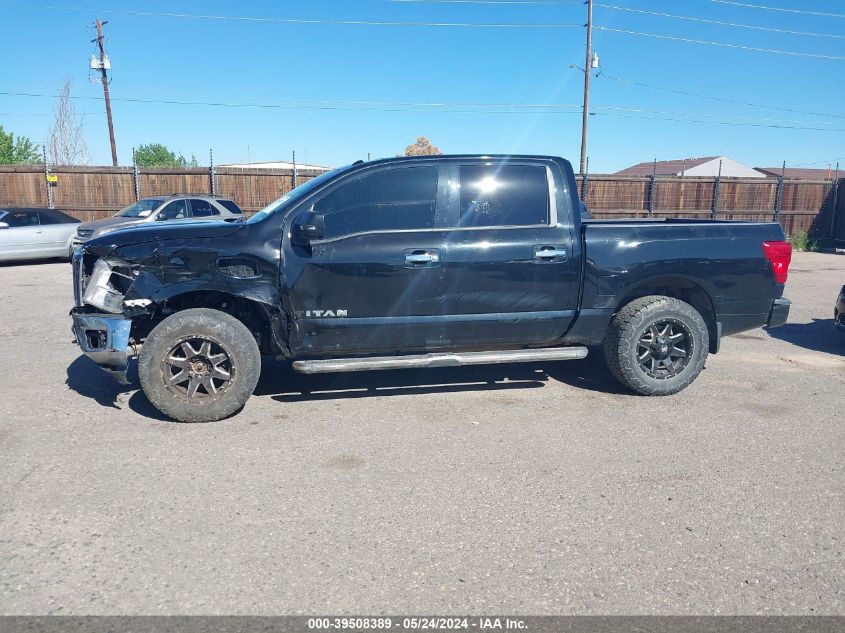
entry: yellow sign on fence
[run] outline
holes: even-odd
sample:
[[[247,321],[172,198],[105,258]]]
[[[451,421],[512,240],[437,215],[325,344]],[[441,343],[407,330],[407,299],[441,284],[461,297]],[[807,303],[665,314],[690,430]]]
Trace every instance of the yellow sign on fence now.
[[[46,178],[47,182],[52,183],[57,183],[58,181],[58,176],[53,174],[50,174],[46,176]]]

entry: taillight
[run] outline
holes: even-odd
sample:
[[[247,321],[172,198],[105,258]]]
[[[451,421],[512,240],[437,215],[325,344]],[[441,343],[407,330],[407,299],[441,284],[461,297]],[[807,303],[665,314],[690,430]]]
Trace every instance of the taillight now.
[[[763,242],[762,244],[765,257],[771,264],[773,269],[775,282],[781,284],[785,284],[787,280],[789,266],[791,261],[792,253],[792,247],[791,243],[784,241],[774,241],[770,242]]]

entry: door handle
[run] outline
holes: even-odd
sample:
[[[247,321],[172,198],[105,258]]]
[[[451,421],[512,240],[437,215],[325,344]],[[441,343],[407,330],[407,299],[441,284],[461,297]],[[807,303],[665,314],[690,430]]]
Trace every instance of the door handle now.
[[[540,247],[535,247],[534,256],[535,259],[543,261],[557,260],[564,261],[567,257],[567,250],[551,246],[542,246]]]
[[[440,254],[438,249],[408,249],[404,253],[405,268],[417,268],[434,267],[439,266],[440,260]]]
[[[406,255],[405,259],[406,263],[416,264],[433,263],[439,261],[439,257],[437,254],[427,253],[423,253],[421,254],[410,254]]]

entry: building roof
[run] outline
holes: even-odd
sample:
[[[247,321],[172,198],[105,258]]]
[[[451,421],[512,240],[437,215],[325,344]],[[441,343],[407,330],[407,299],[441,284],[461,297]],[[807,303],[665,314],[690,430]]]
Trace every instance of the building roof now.
[[[660,176],[716,177],[719,173],[723,177],[746,178],[761,178],[766,176],[762,173],[726,156],[709,156],[711,157],[690,158],[638,164],[618,172],[619,175],[638,176],[650,176],[654,174]]]
[[[272,161],[270,162],[256,162],[233,164],[224,164],[218,165],[218,167],[225,168],[258,169],[294,169],[294,163],[287,161]],[[296,170],[330,171],[333,168],[329,167],[302,163],[295,163]]]
[[[833,179],[835,173],[833,169],[828,168],[822,169],[794,168],[787,167],[785,170],[781,167],[755,167],[755,169],[768,177],[779,177],[783,174],[786,179],[819,180],[829,180]],[[845,177],[845,172],[840,172],[840,176]]]
[[[718,159],[718,155],[713,157],[689,158],[684,159],[657,161],[655,165],[654,161],[640,163],[617,172],[618,175],[642,176],[650,176],[653,174],[667,176],[667,175],[678,176],[683,172],[690,169]]]

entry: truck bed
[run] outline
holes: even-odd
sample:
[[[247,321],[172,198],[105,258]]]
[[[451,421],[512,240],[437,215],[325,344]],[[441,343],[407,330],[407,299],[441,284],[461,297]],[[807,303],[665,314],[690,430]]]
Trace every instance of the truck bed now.
[[[604,333],[615,311],[632,297],[653,294],[667,294],[692,301],[702,310],[711,312],[717,325],[712,335],[717,341],[721,336],[763,326],[767,323],[773,300],[782,296],[783,285],[776,283],[763,251],[763,242],[784,240],[783,228],[777,223],[663,218],[633,218],[608,220],[585,220],[581,222],[581,244],[584,264],[579,315],[575,325],[566,337],[568,342],[591,345],[600,343],[595,332]]]

